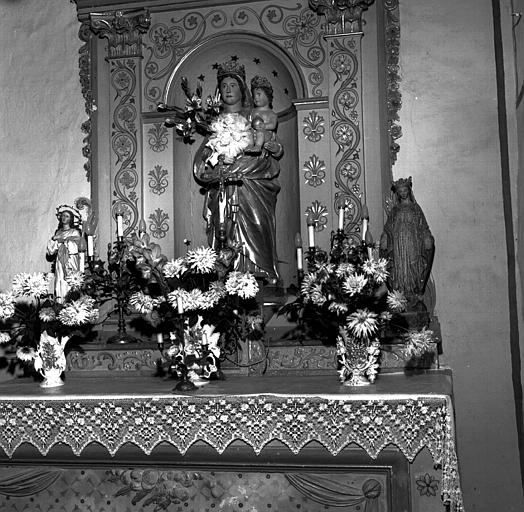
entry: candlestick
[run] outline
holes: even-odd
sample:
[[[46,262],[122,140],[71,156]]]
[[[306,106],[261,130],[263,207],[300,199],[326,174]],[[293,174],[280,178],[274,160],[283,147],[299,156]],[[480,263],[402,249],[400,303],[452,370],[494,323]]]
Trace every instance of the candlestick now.
[[[157,338],[157,343],[159,346],[163,346],[164,343],[163,334],[164,333],[160,332],[156,334]]]
[[[344,206],[340,206],[338,216],[338,229],[341,231],[345,230],[344,229],[344,222],[345,208]]]

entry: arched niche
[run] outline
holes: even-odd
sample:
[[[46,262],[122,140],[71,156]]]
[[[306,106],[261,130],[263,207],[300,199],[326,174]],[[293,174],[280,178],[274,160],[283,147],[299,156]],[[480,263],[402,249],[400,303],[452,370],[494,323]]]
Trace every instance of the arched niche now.
[[[245,66],[248,84],[254,75],[264,75],[271,81],[274,91],[273,108],[279,117],[278,136],[286,150],[280,162],[281,171],[279,178],[281,189],[277,203],[277,251],[280,263],[279,268],[285,287],[295,281],[296,267],[294,239],[296,233],[300,231],[300,211],[297,131],[296,114],[292,101],[304,97],[306,88],[302,74],[287,53],[260,35],[248,33],[230,33],[214,36],[188,53],[175,68],[167,83],[164,99],[167,104],[181,106],[185,104],[185,96],[180,84],[182,76],[186,76],[193,91],[199,78],[203,83],[203,98],[215,92],[217,65],[234,57]],[[174,254],[184,254],[184,239],[190,239],[193,246],[207,243],[205,237],[205,222],[202,215],[204,199],[203,192],[192,176],[192,165],[194,156],[203,138],[197,135],[194,142],[189,145],[176,136],[173,146],[173,156]]]

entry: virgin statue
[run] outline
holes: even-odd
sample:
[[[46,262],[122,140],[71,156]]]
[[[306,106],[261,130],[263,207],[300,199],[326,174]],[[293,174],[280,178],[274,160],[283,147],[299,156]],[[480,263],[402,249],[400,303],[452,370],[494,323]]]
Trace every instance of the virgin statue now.
[[[66,280],[67,276],[73,271],[80,271],[79,243],[82,236],[80,229],[81,218],[80,214],[76,208],[66,205],[61,205],[56,210],[56,215],[59,222],[58,227],[47,245],[47,256],[49,260],[53,261],[54,272],[55,276],[54,289],[55,296],[60,300],[64,300],[69,290],[69,286]]]
[[[274,136],[263,144],[261,152],[249,152],[248,148],[253,147],[253,130],[251,126],[252,110],[251,94],[247,86],[244,66],[232,60],[218,67],[217,82],[221,98],[221,111],[218,117],[211,125],[212,134],[204,140],[194,159],[194,177],[206,190],[204,217],[207,222],[207,233],[209,244],[216,248],[220,240],[220,230],[225,231],[228,244],[237,244],[243,248],[233,264],[237,270],[251,271],[267,278],[270,283],[276,283],[279,278],[276,249],[276,224],[275,213],[277,197],[280,187],[278,180],[279,170],[278,159],[283,155],[283,147]]]
[[[381,256],[390,259],[390,272],[388,283],[390,289],[402,291],[408,300],[408,310],[418,309],[423,302],[423,296],[432,266],[434,251],[434,240],[422,210],[415,200],[412,189],[412,180],[410,176],[408,179],[400,179],[394,182],[392,188],[395,198],[395,203],[388,216],[380,242],[380,250]]]

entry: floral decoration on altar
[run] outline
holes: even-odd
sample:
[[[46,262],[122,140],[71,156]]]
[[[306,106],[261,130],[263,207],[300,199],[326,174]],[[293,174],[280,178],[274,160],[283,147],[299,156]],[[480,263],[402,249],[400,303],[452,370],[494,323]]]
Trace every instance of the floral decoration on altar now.
[[[60,299],[50,292],[52,275],[44,273],[20,273],[14,276],[10,290],[0,294],[0,343],[16,350],[16,356],[23,363],[34,364],[34,368],[45,376],[46,370],[57,370],[59,376],[65,369],[64,347],[73,334],[83,334],[93,324],[97,322],[99,313],[95,300],[83,292],[84,274],[80,272],[71,272],[66,279],[70,290],[65,299]],[[10,370],[14,370],[15,361],[12,361]]]
[[[309,272],[303,276],[296,300],[284,306],[281,311],[297,322],[304,336],[332,344],[335,339],[340,381],[347,385],[364,385],[375,381],[380,365],[380,341],[385,335],[389,325],[395,314],[405,311],[407,300],[401,292],[387,289],[388,262],[385,258],[373,259],[373,248],[364,242],[360,245],[345,245],[332,248],[330,262],[327,261],[327,255],[315,254],[315,260],[310,262]],[[406,356],[417,357],[428,349],[433,340],[433,332],[423,328],[422,332],[410,331],[403,334]]]
[[[230,271],[231,254],[227,251],[217,251],[209,247],[200,247],[188,250],[185,256],[169,260],[161,254],[160,246],[151,242],[147,234],[133,235],[128,245],[127,255],[142,278],[138,280],[140,289],[128,298],[130,306],[144,317],[157,334],[157,340],[165,362],[171,371],[179,376],[186,369],[190,377],[220,378],[219,361],[236,353],[244,340],[249,336],[262,337],[261,323],[256,296],[259,290],[258,282],[250,272]]]

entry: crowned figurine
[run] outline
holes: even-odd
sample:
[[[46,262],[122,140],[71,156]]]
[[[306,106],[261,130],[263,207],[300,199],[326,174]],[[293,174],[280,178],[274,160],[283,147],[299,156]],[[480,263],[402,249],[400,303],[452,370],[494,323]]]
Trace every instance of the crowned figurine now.
[[[406,179],[402,178],[394,182],[392,186],[395,202],[388,216],[380,242],[380,251],[381,257],[389,258],[390,264],[388,286],[391,290],[402,291],[408,302],[407,311],[426,311],[423,298],[431,270],[435,251],[434,240],[422,210],[415,200],[412,189],[412,180],[410,176]]]
[[[47,244],[47,258],[53,262],[53,267],[55,276],[54,291],[57,300],[63,301],[69,291],[69,286],[67,282],[68,275],[72,272],[78,272],[82,270],[80,267],[80,254],[79,247],[82,236],[80,229],[82,219],[80,213],[75,207],[67,205],[62,205],[56,208],[56,216],[58,220],[58,226],[54,234]]]

